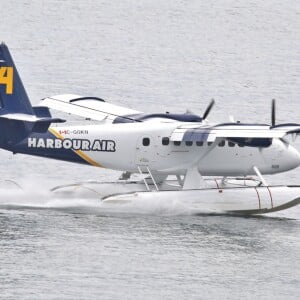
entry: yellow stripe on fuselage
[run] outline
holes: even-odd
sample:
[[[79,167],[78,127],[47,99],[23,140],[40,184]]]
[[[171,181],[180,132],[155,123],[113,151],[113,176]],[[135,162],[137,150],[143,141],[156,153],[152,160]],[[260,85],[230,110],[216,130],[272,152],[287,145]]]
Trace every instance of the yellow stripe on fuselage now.
[[[90,164],[97,167],[103,167],[103,166],[92,159],[82,151],[80,150],[76,150],[72,149],[72,151],[73,151],[83,159],[89,163]],[[50,132],[59,139],[62,140],[64,140],[64,137],[52,128],[48,128],[49,132]]]

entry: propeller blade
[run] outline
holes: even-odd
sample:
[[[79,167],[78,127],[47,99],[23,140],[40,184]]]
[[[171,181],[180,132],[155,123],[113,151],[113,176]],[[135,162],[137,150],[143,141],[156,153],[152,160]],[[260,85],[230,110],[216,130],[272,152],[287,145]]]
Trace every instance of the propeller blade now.
[[[186,112],[183,114],[194,114],[194,112],[189,109],[186,109]]]
[[[271,114],[271,121],[272,127],[274,127],[276,123],[276,103],[275,99],[272,99],[272,103]]]
[[[202,119],[205,120],[210,112],[215,103],[215,101],[213,98],[210,103],[206,109],[203,115]]]
[[[233,116],[231,115],[229,115],[229,120],[231,123],[235,123],[235,120]]]

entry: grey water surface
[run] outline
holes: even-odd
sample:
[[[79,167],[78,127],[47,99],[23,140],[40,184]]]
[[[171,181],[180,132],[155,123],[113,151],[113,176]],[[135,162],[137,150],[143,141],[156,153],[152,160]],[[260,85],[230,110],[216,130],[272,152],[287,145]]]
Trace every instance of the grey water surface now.
[[[209,117],[211,121],[227,122],[230,115],[244,122],[270,123],[270,105],[272,97],[277,99],[277,122],[300,122],[300,1],[229,1],[186,1],[182,0],[106,1],[52,0],[48,1],[0,0],[0,37],[9,47],[33,104],[37,104],[41,98],[57,94],[68,93],[101,97],[112,103],[148,112],[184,112],[188,109],[200,115],[212,97],[217,103]],[[49,189],[57,185],[89,180],[109,181],[117,179],[121,173],[91,167],[21,155],[16,155],[0,150],[0,299],[300,299],[300,261],[300,206],[263,217],[242,217],[193,215],[178,206],[166,207],[155,204],[141,213],[103,210],[98,199],[65,199],[49,193]],[[266,177],[269,183],[300,184],[300,168],[290,172]],[[295,147],[300,148],[300,142],[295,140]]]

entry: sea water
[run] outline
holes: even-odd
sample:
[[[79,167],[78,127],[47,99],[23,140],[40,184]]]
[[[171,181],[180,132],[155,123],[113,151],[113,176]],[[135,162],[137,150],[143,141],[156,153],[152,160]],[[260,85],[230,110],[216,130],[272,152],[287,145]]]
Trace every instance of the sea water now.
[[[296,1],[186,1],[182,0],[150,1],[104,1],[54,0],[48,1],[0,0],[0,37],[9,47],[33,104],[37,105],[40,99],[52,95],[66,93],[101,97],[112,103],[147,112],[184,112],[188,110],[201,115],[212,97],[217,102],[209,117],[210,121],[227,122],[230,116],[243,122],[270,123],[270,105],[272,97],[277,99],[277,122],[299,122],[300,34],[300,4]],[[298,299],[300,295],[299,269],[300,251],[299,207],[261,217],[243,217],[194,215],[177,204],[166,206],[155,199],[145,210],[128,212],[104,210],[99,199],[65,198],[48,192],[53,186],[88,180],[108,181],[117,179],[121,173],[96,168],[0,151],[0,299]],[[300,184],[300,168],[290,172],[266,177],[270,184]],[[296,140],[294,144],[300,150],[300,143]]]

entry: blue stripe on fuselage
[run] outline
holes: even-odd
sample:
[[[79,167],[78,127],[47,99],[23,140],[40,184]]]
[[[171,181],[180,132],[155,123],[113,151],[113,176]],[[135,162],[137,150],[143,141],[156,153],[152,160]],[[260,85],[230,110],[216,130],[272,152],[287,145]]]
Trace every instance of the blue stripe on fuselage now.
[[[90,164],[78,155],[71,149],[59,148],[37,147],[37,145],[29,147],[29,139],[35,139],[38,141],[43,138],[44,144],[47,145],[47,139],[56,140],[60,140],[54,135],[49,131],[45,133],[32,133],[27,137],[17,144],[10,146],[5,146],[6,150],[12,151],[14,153],[19,153],[50,158],[66,161],[79,163],[86,164]]]

